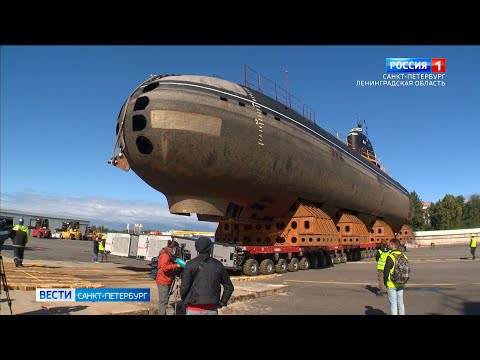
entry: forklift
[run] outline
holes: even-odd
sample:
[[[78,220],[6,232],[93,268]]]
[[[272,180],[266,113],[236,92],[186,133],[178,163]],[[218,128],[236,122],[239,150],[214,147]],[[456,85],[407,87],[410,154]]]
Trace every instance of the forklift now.
[[[81,240],[82,238],[82,234],[80,230],[80,226],[78,221],[74,221],[76,222],[62,222],[61,237],[62,239]]]
[[[52,235],[51,231],[49,227],[49,220],[45,218],[39,218],[41,219],[36,219],[36,223],[32,233],[33,237],[44,238],[48,238],[48,239],[52,237]]]

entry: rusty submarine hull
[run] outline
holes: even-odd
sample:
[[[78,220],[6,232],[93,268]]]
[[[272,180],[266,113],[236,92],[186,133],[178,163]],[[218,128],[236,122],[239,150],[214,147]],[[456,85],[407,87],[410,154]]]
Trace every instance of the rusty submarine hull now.
[[[382,236],[398,234],[413,215],[413,208],[407,190],[385,172],[376,160],[373,148],[359,125],[350,131],[347,143],[321,128],[308,108],[302,103],[295,102],[286,91],[283,101],[278,91],[266,94],[259,77],[258,86],[252,86],[245,75],[245,86],[216,77],[185,75],[161,75],[152,77],[144,82],[130,95],[120,111],[116,128],[116,141],[110,163],[124,170],[131,169],[149,185],[166,196],[171,213],[183,215],[197,214],[199,220],[220,222],[216,235],[225,241],[238,242],[252,238],[244,234],[253,227],[260,235],[257,241],[270,245],[295,243],[286,232],[300,206],[315,210],[308,215],[320,219],[313,232],[327,234],[340,243],[347,232],[358,242],[378,242],[384,238],[371,235],[378,227],[390,227],[380,232]],[[343,229],[338,225],[346,221],[352,225]],[[275,229],[276,234],[265,235],[268,229]]]

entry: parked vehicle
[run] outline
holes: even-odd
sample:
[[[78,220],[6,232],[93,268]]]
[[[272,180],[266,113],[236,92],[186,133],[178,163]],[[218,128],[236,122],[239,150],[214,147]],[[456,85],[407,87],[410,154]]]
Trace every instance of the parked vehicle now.
[[[33,230],[32,236],[34,237],[43,238],[51,238],[52,236],[51,229],[50,231],[49,224],[49,220],[45,218],[41,218],[36,220],[36,224]]]

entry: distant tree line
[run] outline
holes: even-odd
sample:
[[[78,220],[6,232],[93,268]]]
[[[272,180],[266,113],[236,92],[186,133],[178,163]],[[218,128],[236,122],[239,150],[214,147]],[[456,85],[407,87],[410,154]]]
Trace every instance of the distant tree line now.
[[[433,230],[450,230],[457,229],[480,228],[480,194],[476,194],[469,196],[467,201],[463,196],[456,196],[448,194],[441,200],[435,203],[431,203],[430,207],[424,210],[421,198],[414,190],[409,194],[413,204],[414,211],[414,215],[409,224],[414,231]],[[126,229],[119,230],[101,226],[91,225],[92,230],[103,233],[113,232],[118,233],[129,233]],[[154,230],[150,230],[146,229],[141,232],[147,234]]]
[[[450,230],[457,229],[480,228],[480,195],[476,194],[469,196],[467,201],[463,196],[456,196],[448,194],[441,200],[435,203],[431,203],[430,207],[424,210],[422,205],[422,201],[416,192],[414,191],[410,193],[410,197],[413,203],[414,211],[414,216],[409,224],[415,231],[430,230]]]

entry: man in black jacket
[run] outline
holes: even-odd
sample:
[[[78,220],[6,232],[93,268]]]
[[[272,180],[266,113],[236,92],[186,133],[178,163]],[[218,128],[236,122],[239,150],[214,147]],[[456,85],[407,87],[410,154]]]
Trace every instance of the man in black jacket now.
[[[187,262],[182,274],[180,290],[180,295],[182,300],[187,307],[187,315],[218,315],[218,308],[226,306],[229,299],[234,291],[234,287],[226,270],[222,263],[209,255],[213,246],[212,241],[206,237],[199,237],[195,243],[195,247],[198,253],[198,256]],[[221,297],[221,285],[223,285],[223,293]]]
[[[23,258],[26,245],[29,239],[29,235],[28,228],[22,224],[24,224],[24,219],[21,217],[18,221],[18,225],[15,225],[12,230],[12,234],[16,235],[12,237],[14,250],[14,262],[16,267],[23,267]]]

